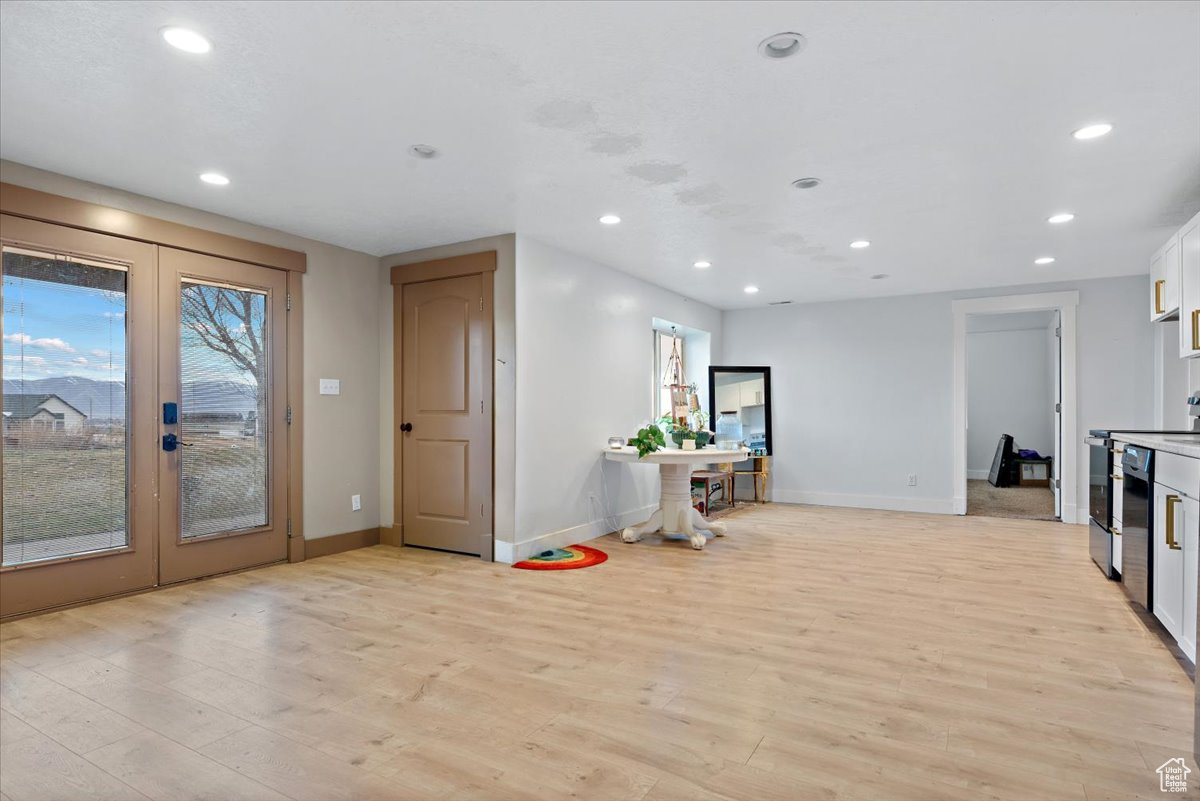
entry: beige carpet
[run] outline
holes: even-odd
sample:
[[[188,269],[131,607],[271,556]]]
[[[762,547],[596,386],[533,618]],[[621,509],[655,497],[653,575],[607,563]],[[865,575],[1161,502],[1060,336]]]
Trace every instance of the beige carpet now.
[[[1049,488],[1029,487],[994,488],[987,480],[968,480],[968,490],[967,511],[968,515],[993,517],[1044,520],[1055,520],[1053,494]]]

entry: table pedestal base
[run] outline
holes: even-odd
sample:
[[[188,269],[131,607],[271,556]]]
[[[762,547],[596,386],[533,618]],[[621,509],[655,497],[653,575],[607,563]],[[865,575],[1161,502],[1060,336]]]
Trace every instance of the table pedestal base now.
[[[659,507],[644,523],[626,528],[622,531],[622,538],[626,543],[638,542],[645,534],[658,532],[683,534],[688,537],[694,549],[703,549],[706,541],[703,531],[711,531],[717,536],[725,536],[726,528],[724,524],[707,520],[692,506],[690,486],[691,465],[662,463],[660,467],[661,486]]]

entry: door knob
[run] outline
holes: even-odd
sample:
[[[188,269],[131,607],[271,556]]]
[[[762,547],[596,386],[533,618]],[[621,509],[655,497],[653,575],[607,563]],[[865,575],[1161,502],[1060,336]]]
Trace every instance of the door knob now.
[[[412,431],[413,427],[411,423],[405,422],[400,427],[401,431],[407,433]]]

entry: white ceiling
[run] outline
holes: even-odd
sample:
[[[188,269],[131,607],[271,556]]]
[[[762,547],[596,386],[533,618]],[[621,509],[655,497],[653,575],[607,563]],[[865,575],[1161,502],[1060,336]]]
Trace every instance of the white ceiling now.
[[[951,3],[601,2],[591,3],[5,2],[0,9],[0,157],[382,255],[514,230],[596,259],[722,308],[1145,273],[1151,251],[1200,207],[1200,2]],[[157,33],[166,24],[188,25],[210,37],[215,49],[203,57],[167,47]],[[791,59],[767,60],[756,53],[760,39],[786,29],[806,34],[809,47]],[[1112,135],[1089,143],[1072,140],[1071,130],[1098,119],[1115,124]],[[219,189],[196,181],[205,169],[228,173],[233,184]],[[411,143],[432,143],[442,155],[424,162],[406,154]],[[807,193],[790,188],[791,180],[813,174],[825,182]],[[1064,208],[1078,214],[1067,226],[1049,226],[1045,217]],[[618,227],[596,224],[604,212],[622,216]],[[1049,268],[1031,264],[1045,253],[1058,258]],[[858,237],[872,240],[869,250],[847,248]],[[698,258],[715,265],[704,273],[691,267]],[[740,290],[749,282],[763,289],[751,298]]]

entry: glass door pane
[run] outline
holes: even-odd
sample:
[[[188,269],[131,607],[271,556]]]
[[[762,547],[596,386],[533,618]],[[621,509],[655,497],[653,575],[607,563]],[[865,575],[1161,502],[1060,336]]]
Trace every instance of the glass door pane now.
[[[269,522],[268,438],[270,399],[268,360],[268,316],[266,292],[185,280],[181,283],[180,356],[180,436],[186,444],[181,451],[180,487],[181,537],[187,539],[266,526]]]
[[[159,553],[160,583],[169,583],[287,559],[286,482],[287,456],[286,417],[286,274],[281,271],[168,248],[159,247],[159,402],[178,405],[178,422],[162,421],[161,436],[178,439],[178,448],[164,447],[160,454]]]
[[[6,246],[3,250],[3,439],[3,566],[9,566],[128,547],[126,361],[127,272],[124,267]]]
[[[0,214],[0,282],[3,425],[0,452],[0,618],[147,588],[156,582],[155,540],[158,431],[156,416],[156,247],[150,244]]]

